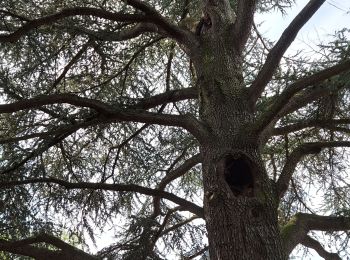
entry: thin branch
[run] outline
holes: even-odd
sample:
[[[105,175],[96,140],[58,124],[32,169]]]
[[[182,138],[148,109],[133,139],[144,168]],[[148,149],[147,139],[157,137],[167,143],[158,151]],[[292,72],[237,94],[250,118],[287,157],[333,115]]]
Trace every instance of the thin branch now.
[[[89,117],[84,121],[70,125],[66,125],[58,127],[57,129],[51,132],[44,132],[42,136],[41,136],[44,141],[40,143],[38,148],[29,153],[25,158],[21,160],[16,162],[6,169],[1,172],[0,174],[5,174],[13,171],[17,169],[24,164],[30,160],[42,154],[52,147],[56,145],[70,135],[80,129],[86,128],[100,124],[109,123],[115,122],[112,120],[104,118],[94,117]],[[48,138],[47,137],[48,135],[53,136]]]
[[[196,154],[190,158],[185,161],[182,165],[168,173],[161,181],[158,185],[157,189],[160,190],[164,190],[167,184],[180,177],[187,173],[190,169],[202,161],[202,157],[201,154]],[[155,196],[153,200],[154,211],[153,215],[156,216],[161,213],[160,212],[160,197]]]
[[[138,129],[131,135],[123,141],[116,146],[110,148],[108,152],[107,156],[105,160],[104,166],[104,170],[101,178],[101,182],[104,182],[111,177],[114,176],[114,172],[117,164],[117,162],[119,159],[120,152],[121,152],[123,147],[124,147],[133,139],[137,136],[144,130],[151,125],[149,124],[145,124]],[[117,152],[115,156],[114,161],[110,175],[106,177],[105,175],[106,173],[106,168],[110,153],[113,149],[117,149]],[[163,104],[158,111],[158,113],[162,113],[166,106],[166,104]]]
[[[158,42],[163,39],[164,39],[163,37],[159,37],[157,38],[152,40],[148,42],[143,45],[136,51],[133,54],[127,63],[115,74],[109,77],[105,80],[102,82],[90,88],[91,89],[103,86],[103,85],[108,83],[112,80],[116,78],[121,75],[122,75],[123,72],[127,72],[134,61],[138,56],[141,53],[147,48]]]
[[[30,21],[30,19],[28,19],[28,18],[17,14],[7,10],[0,10],[0,13],[2,13],[8,16],[10,16],[26,22]]]
[[[237,4],[236,20],[234,26],[234,35],[236,47],[239,53],[241,53],[248,39],[251,28],[253,23],[253,19],[257,0],[239,0]]]
[[[264,90],[266,85],[271,79],[281,59],[285,52],[294,40],[296,37],[299,31],[314,14],[321,6],[326,0],[310,0],[308,3],[301,11],[293,20],[285,30],[278,41],[268,54],[266,61],[250,88],[250,101],[252,106],[255,105],[257,100],[261,95]]]
[[[307,205],[304,201],[303,199],[299,194],[298,190],[294,181],[292,177],[290,183],[292,188],[294,192],[294,194],[297,199],[308,212],[312,214],[315,214],[315,212],[311,209]]]
[[[176,224],[166,229],[162,232],[161,232],[160,236],[162,236],[166,234],[183,226],[193,221],[194,220],[200,218],[197,216],[193,216],[187,219],[182,222]]]
[[[131,106],[132,108],[149,109],[158,106],[162,104],[180,101],[182,100],[193,99],[199,98],[198,97],[197,89],[195,87],[191,87],[191,88],[180,89],[176,90],[170,90],[160,94],[150,97],[139,100],[135,105]]]
[[[158,240],[162,235],[162,233],[164,230],[172,214],[176,213],[175,212],[183,210],[180,206],[174,208],[169,210],[165,216],[162,222],[162,223],[155,234],[152,237],[150,244],[150,251],[153,252],[154,250],[154,248]],[[154,218],[156,216],[151,216],[151,218]]]
[[[4,182],[0,182],[0,188],[9,188],[20,185],[32,184],[41,183],[50,183],[57,184],[63,187],[68,190],[75,189],[82,189],[99,190],[125,192],[135,192],[146,195],[154,196],[158,196],[171,201],[177,204],[186,210],[202,218],[204,218],[203,208],[193,203],[179,197],[171,193],[155,189],[148,188],[137,185],[131,184],[127,185],[119,184],[95,183],[84,182],[74,183],[69,182],[62,180],[54,178],[38,178],[36,179],[31,179],[19,181]]]
[[[344,62],[318,72],[310,76],[301,79],[290,85],[282,92],[280,96],[276,97],[275,101],[271,106],[269,110],[268,110],[260,116],[255,126],[255,132],[259,133],[271,122],[277,117],[279,113],[296,93],[306,88],[311,85],[317,84],[323,81],[341,73],[350,70],[350,60]]]
[[[336,216],[323,216],[312,214],[298,213],[283,227],[281,229],[281,233],[284,245],[287,255],[300,243],[301,243],[310,230],[319,231],[332,232],[350,230],[350,217]]]
[[[305,156],[309,154],[316,154],[320,152],[323,148],[336,147],[350,147],[350,141],[335,141],[331,142],[323,142],[305,143],[296,148],[290,155],[287,160],[283,168],[278,180],[276,184],[277,188],[277,195],[279,199],[284,195],[288,188],[291,179],[297,165],[300,160]]]
[[[254,22],[253,20],[252,25],[254,30],[257,36],[257,37],[260,41],[266,51],[270,52],[270,49],[267,45],[263,37],[259,31],[255,23]]]
[[[146,3],[138,0],[124,0],[126,3],[132,6],[136,9],[143,11],[146,15],[152,18],[152,22],[157,25],[159,26],[167,32],[171,37],[176,39],[181,42],[186,44],[189,48],[193,43],[197,41],[194,35],[188,31],[183,30],[181,29],[176,25],[172,23],[165,18],[155,9]]]
[[[194,254],[190,256],[186,257],[184,257],[184,260],[190,260],[196,258],[196,257],[201,255],[205,253],[205,252],[209,250],[209,248],[210,247],[206,246],[205,247]]]
[[[62,72],[59,76],[54,82],[50,88],[47,92],[47,93],[51,92],[51,90],[55,89],[62,80],[66,75],[67,73],[72,67],[82,56],[86,51],[91,43],[91,40],[88,41],[88,42],[84,44],[81,48],[73,57],[64,68]]]
[[[53,137],[41,143],[38,148],[31,152],[23,159],[12,164],[11,166],[0,172],[0,174],[6,174],[12,172],[16,170],[32,159],[42,154],[49,149],[54,146],[79,129],[79,127],[74,127],[76,128],[72,128],[66,131],[56,135]]]
[[[301,240],[301,244],[306,247],[314,249],[320,256],[327,260],[341,260],[341,259],[338,254],[334,253],[331,253],[325,250],[324,248],[318,241],[311,237],[307,235]]]

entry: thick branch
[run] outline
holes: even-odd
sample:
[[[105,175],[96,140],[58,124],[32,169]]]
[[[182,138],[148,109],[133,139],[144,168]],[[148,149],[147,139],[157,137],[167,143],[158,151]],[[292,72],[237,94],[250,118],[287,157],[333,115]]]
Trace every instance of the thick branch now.
[[[146,3],[138,0],[125,0],[126,3],[132,6],[136,9],[143,11],[147,16],[152,17],[152,22],[157,25],[164,30],[173,38],[177,39],[180,42],[185,44],[189,47],[197,42],[196,38],[191,32],[180,29],[178,26],[170,22],[165,18],[155,9]]]
[[[297,110],[306,106],[314,101],[315,101],[323,97],[328,95],[336,89],[333,86],[329,86],[321,84],[317,86],[310,86],[307,88],[297,93],[292,97],[289,100],[283,107],[277,115],[274,120],[277,120],[282,117]],[[342,86],[340,86],[336,88],[338,90],[342,89],[345,85],[345,84]]]
[[[323,81],[341,73],[350,70],[350,60],[349,60],[342,63],[329,68],[325,69],[310,76],[301,79],[292,84],[285,89],[280,96],[276,97],[276,99],[272,106],[264,113],[259,117],[258,121],[255,126],[255,132],[259,133],[274,120],[279,113],[295,94],[311,85],[317,84]]]
[[[64,188],[68,190],[73,189],[83,189],[98,190],[115,191],[122,192],[120,191],[129,192],[135,192],[147,195],[154,196],[158,196],[169,200],[177,204],[183,208],[202,218],[204,218],[203,208],[200,207],[193,203],[179,197],[171,193],[155,189],[148,188],[137,185],[131,184],[127,185],[119,184],[93,183],[84,182],[74,183],[69,182],[62,180],[54,178],[40,178],[38,179],[31,179],[20,181],[4,182],[0,182],[0,188],[7,188],[19,185],[31,184],[40,183],[54,183],[64,187]]]
[[[297,165],[300,160],[305,156],[309,154],[316,154],[320,152],[323,148],[336,147],[350,147],[350,141],[336,141],[332,142],[325,142],[305,143],[296,148],[290,155],[286,162],[284,166],[277,182],[277,194],[280,199],[285,193],[288,188],[291,179]]]
[[[301,243],[309,231],[313,230],[318,231],[324,231],[329,232],[350,230],[350,217],[334,216],[323,216],[311,214],[302,213],[298,213],[281,229],[281,233],[287,255],[300,243]]]
[[[121,33],[125,35],[118,35],[125,39],[126,39],[141,33],[151,30],[151,31],[164,33],[189,47],[196,43],[196,38],[191,32],[183,30],[169,21],[153,8],[147,4],[137,0],[125,0],[127,4],[132,6],[136,9],[143,11],[145,14],[140,15],[138,14],[127,14],[120,12],[112,12],[96,8],[84,7],[67,8],[57,13],[28,21],[27,23],[12,33],[0,35],[0,42],[14,42],[30,31],[41,26],[51,24],[57,21],[68,17],[81,15],[84,16],[92,16],[118,22],[123,22],[144,23],[128,32]],[[151,28],[149,24],[156,25],[157,28]]]
[[[198,219],[198,216],[193,216],[187,219],[182,222],[176,224],[166,229],[162,232],[161,232],[160,236],[162,236],[174,230],[176,230],[181,227],[191,222],[196,219]]]
[[[282,134],[284,131],[288,132],[288,130],[286,129],[279,131],[279,128],[274,129],[276,122],[281,118],[300,109],[317,100],[328,95],[333,91],[337,90],[338,91],[346,87],[348,85],[344,84],[335,87],[331,85],[329,86],[325,86],[321,84],[315,87],[311,86],[299,92],[292,97],[274,117],[274,118],[264,129],[260,135],[265,139],[262,139],[262,143],[266,142],[270,136]],[[268,107],[272,105],[276,97],[270,97],[268,101],[261,105],[262,109],[258,109],[262,111],[264,107]],[[327,129],[331,129],[328,126]],[[342,129],[343,132],[346,129]]]
[[[65,103],[77,106],[84,107],[88,107],[93,109],[101,113],[108,113],[108,111],[112,109],[109,105],[97,100],[80,97],[76,95],[72,94],[55,94],[51,95],[43,95],[28,99],[23,99],[19,101],[13,103],[7,104],[0,104],[0,113],[11,113],[26,109],[35,109],[45,105],[60,104]]]
[[[239,53],[241,53],[248,39],[249,35],[253,22],[254,13],[256,5],[256,0],[239,0],[237,4],[236,20],[234,26],[234,34],[236,47]]]
[[[117,109],[110,105],[97,100],[80,97],[72,94],[57,94],[53,95],[40,96],[30,99],[22,100],[9,104],[0,105],[0,113],[10,113],[25,109],[41,108],[40,106],[61,103],[67,103],[72,105],[91,108],[97,111],[102,119],[113,121],[131,121],[144,123],[183,127],[199,139],[203,139],[206,135],[206,131],[197,119],[190,115],[179,116],[181,115],[160,114],[149,112],[139,109]]]
[[[19,136],[15,137],[1,138],[0,140],[0,144],[12,143],[15,142],[32,139],[35,138],[40,138],[45,139],[51,137],[49,136],[57,135],[60,130],[58,131],[54,131],[50,132],[48,131],[35,133]]]
[[[289,133],[298,131],[302,130],[306,128],[316,127],[330,129],[335,129],[334,127],[338,125],[350,124],[350,119],[338,119],[324,120],[320,120],[314,119],[316,120],[307,120],[288,125],[286,126],[275,128],[272,133],[274,135],[284,135]],[[350,132],[350,129],[344,128],[344,130],[349,130]]]
[[[32,30],[41,26],[51,24],[57,21],[68,17],[82,15],[86,16],[89,15],[113,21],[120,22],[150,22],[152,21],[151,17],[148,17],[144,15],[133,14],[115,13],[100,9],[95,8],[83,7],[78,7],[74,8],[70,8],[64,9],[58,13],[42,17],[37,19],[31,20],[21,27],[14,32],[9,34],[4,34],[0,35],[0,42],[14,42],[16,41],[25,34]]]
[[[341,259],[338,254],[334,253],[331,253],[325,250],[324,248],[318,241],[311,237],[307,235],[301,240],[301,244],[305,246],[306,247],[314,249],[320,256],[327,260],[341,260]]]
[[[41,260],[51,259],[54,260],[64,259],[89,260],[97,260],[97,258],[88,254],[81,250],[72,246],[58,238],[47,234],[40,234],[31,238],[15,241],[7,241],[0,238],[0,250],[12,253],[17,254],[33,257],[36,259]],[[37,244],[40,243],[44,243],[55,246],[61,250],[50,250],[45,248],[41,248],[31,245],[33,244]]]
[[[266,61],[250,88],[250,101],[253,106],[261,95],[264,89],[267,84],[271,79],[281,59],[285,52],[294,40],[296,37],[299,31],[314,14],[321,6],[326,0],[312,0],[308,2],[308,3],[294,19],[285,30],[278,41],[268,54]]]

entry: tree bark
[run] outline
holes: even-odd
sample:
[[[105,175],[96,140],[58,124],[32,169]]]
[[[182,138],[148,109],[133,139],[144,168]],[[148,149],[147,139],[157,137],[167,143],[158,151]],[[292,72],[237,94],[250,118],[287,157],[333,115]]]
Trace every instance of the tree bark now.
[[[277,202],[274,184],[268,178],[265,167],[261,159],[259,143],[259,136],[252,130],[256,120],[249,104],[248,93],[244,85],[241,67],[241,57],[230,40],[230,36],[224,35],[213,37],[209,33],[202,36],[201,46],[194,57],[194,63],[197,71],[201,120],[208,130],[208,138],[200,143],[201,152],[203,159],[204,213],[208,232],[210,259],[216,260],[273,259],[287,259],[282,246],[277,219]],[[224,27],[221,32],[223,35],[226,31]],[[228,32],[231,25],[227,25]]]

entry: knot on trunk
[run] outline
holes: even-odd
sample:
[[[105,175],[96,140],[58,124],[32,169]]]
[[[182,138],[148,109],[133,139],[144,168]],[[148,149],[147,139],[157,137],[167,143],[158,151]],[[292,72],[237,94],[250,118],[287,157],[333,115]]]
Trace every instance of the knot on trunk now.
[[[243,196],[250,197],[254,196],[254,189],[256,173],[256,168],[254,162],[247,156],[242,153],[237,153],[235,154],[228,154],[221,160],[221,164],[223,169],[223,175],[226,182],[235,196]]]

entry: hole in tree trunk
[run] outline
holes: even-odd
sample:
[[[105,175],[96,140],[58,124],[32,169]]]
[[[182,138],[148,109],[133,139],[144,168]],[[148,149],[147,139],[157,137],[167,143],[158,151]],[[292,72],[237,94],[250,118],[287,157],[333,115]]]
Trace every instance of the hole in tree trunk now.
[[[225,180],[229,186],[231,190],[235,196],[241,196],[252,197],[254,194],[254,184],[255,168],[253,164],[249,158],[243,154],[237,154],[233,155],[227,155],[224,160],[224,174]]]

